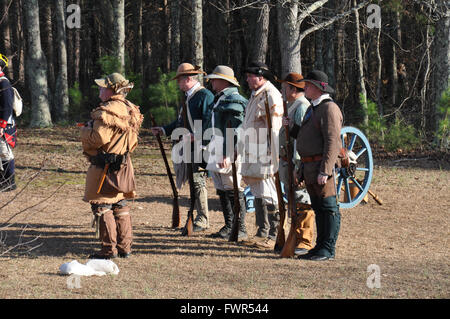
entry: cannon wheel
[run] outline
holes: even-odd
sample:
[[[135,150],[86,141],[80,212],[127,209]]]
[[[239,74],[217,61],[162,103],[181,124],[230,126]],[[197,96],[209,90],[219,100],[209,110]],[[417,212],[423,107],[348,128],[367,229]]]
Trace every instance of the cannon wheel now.
[[[350,164],[349,168],[338,168],[336,171],[337,196],[339,200],[340,208],[352,208],[359,204],[366,195],[369,190],[373,174],[373,160],[371,148],[367,138],[365,136],[359,129],[352,127],[343,127],[341,130],[341,134],[342,146],[353,152],[356,156],[356,163]]]

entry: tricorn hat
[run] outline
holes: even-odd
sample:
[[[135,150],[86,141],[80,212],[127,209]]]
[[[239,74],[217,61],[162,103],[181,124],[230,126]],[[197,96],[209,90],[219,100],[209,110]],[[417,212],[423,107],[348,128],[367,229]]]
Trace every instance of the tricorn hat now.
[[[206,76],[206,73],[201,70],[199,66],[193,66],[192,64],[188,63],[183,63],[179,65],[177,69],[176,76],[171,80],[174,80],[181,76],[194,75],[201,74],[205,74]]]
[[[131,90],[134,86],[134,84],[128,80],[122,75],[119,73],[113,73],[101,79],[96,79],[95,82],[98,86],[106,88],[110,88],[114,90],[115,93],[119,93],[123,90]]]
[[[235,86],[239,87],[240,86],[236,78],[235,78],[233,69],[227,66],[223,65],[220,65],[216,66],[212,73],[206,76],[205,75],[205,79],[221,79],[227,81]]]
[[[288,73],[284,80],[276,80],[281,83],[286,83],[301,89],[304,89],[305,85],[304,81],[301,80],[303,80],[303,76],[301,74],[292,72],[290,73]]]
[[[333,88],[329,85],[328,81],[328,77],[324,72],[317,70],[313,70],[315,71],[311,71],[302,81],[311,83],[314,85],[323,92],[331,94],[335,92]]]
[[[272,79],[275,77],[269,69],[267,65],[261,62],[250,62],[248,66],[245,70],[245,73],[249,73],[254,74],[261,76],[262,76],[267,79]]]

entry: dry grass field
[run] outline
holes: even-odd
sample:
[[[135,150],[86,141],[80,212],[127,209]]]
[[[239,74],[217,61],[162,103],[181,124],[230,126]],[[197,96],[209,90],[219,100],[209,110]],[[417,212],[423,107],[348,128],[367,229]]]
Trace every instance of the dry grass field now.
[[[35,239],[32,243],[21,245],[0,257],[0,299],[20,298],[93,299],[147,298],[154,299],[184,298],[193,299],[239,298],[266,299],[391,298],[450,298],[450,262],[449,258],[450,168],[449,159],[435,154],[388,158],[376,157],[373,182],[370,189],[385,202],[381,207],[371,197],[367,204],[341,211],[342,221],[335,260],[324,262],[302,261],[295,259],[282,259],[269,250],[259,250],[206,237],[221,228],[223,220],[218,199],[210,179],[208,183],[211,227],[207,232],[189,237],[180,237],[180,229],[171,230],[171,190],[156,142],[147,131],[143,131],[139,147],[133,157],[137,180],[139,198],[131,203],[134,235],[133,256],[128,259],[114,259],[120,270],[118,276],[82,277],[79,288],[68,289],[67,277],[59,274],[59,266],[74,259],[85,264],[88,255],[100,247],[92,230],[90,205],[82,201],[85,173],[88,165],[82,156],[77,129],[56,128],[39,130],[20,130],[16,155],[18,190],[0,194],[0,225],[3,244],[0,248],[0,254],[15,245]],[[380,288],[371,288],[367,285],[368,265],[378,265],[380,272]],[[181,191],[181,222],[183,226],[186,219],[188,186]],[[246,221],[249,235],[256,232],[254,214],[250,213]]]

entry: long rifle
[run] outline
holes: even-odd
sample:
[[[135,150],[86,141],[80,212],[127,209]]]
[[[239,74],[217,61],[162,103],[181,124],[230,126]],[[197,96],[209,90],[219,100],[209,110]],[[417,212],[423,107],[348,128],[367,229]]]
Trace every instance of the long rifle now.
[[[280,223],[278,228],[276,242],[274,248],[275,251],[281,251],[282,247],[284,246],[285,240],[284,226],[285,222],[286,212],[281,186],[279,175],[278,171],[274,173],[276,190],[277,192],[278,201],[280,217]],[[267,91],[265,91],[265,109],[268,128],[269,139],[269,143],[273,142],[272,141],[272,123],[271,118]]]
[[[193,213],[195,206],[196,197],[195,194],[193,174],[193,169],[192,158],[186,163],[188,174],[188,179],[190,190],[190,207],[188,211],[187,220],[185,225],[182,231],[182,236],[192,236],[193,232]],[[188,106],[185,100],[184,94],[183,93],[182,114],[184,123],[184,127],[189,131],[189,126],[187,118],[187,110]],[[184,151],[191,152],[191,145],[189,142],[189,149]]]
[[[173,200],[172,223],[172,228],[178,228],[180,223],[180,215],[178,197],[178,193],[168,161],[166,155],[160,134],[158,133],[156,136],[159,146],[165,165],[173,193]],[[153,126],[156,127],[157,125],[153,116],[150,112],[149,115]]]
[[[291,218],[291,224],[289,233],[287,238],[282,248],[280,255],[282,257],[293,257],[295,249],[296,243],[296,235],[297,215],[295,201],[294,179],[293,150],[291,143],[289,131],[289,124],[284,126],[285,130],[286,146],[288,165],[288,181],[289,185],[288,192],[288,211]],[[283,98],[284,117],[288,117],[287,105],[285,99]]]
[[[232,166],[233,183],[234,197],[234,201],[233,210],[234,216],[232,228],[229,239],[230,242],[236,242],[238,241],[238,237],[240,221],[240,211],[241,209],[239,199],[239,185],[238,185],[236,164],[235,164],[237,156],[236,152],[234,150],[234,159],[231,164]],[[229,121],[228,124],[228,128],[232,127],[231,126]]]

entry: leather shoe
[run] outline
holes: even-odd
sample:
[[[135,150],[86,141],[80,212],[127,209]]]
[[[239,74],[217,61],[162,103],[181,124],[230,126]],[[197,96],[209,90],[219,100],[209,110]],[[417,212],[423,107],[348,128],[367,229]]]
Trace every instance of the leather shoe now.
[[[108,255],[97,253],[89,256],[88,259],[104,259],[108,260],[110,259],[117,258],[118,255],[116,254],[108,254]]]
[[[208,228],[206,228],[200,226],[194,225],[193,230],[195,232],[199,232],[204,231]]]
[[[119,252],[119,254],[118,254],[120,258],[129,258],[131,256],[131,252]]]

